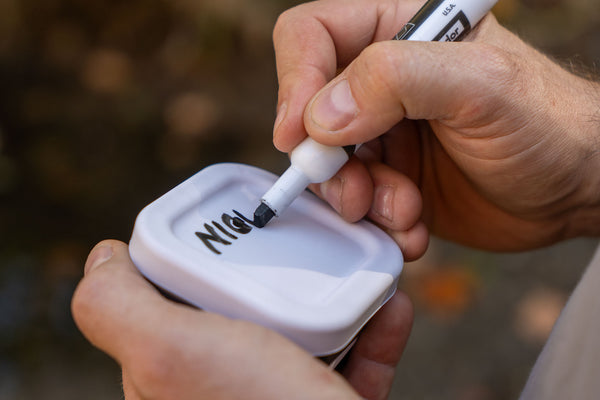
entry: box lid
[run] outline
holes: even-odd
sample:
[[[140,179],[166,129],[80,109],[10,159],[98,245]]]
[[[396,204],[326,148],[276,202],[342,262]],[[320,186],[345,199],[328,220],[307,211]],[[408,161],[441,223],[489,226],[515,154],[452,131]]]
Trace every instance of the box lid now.
[[[259,168],[238,164],[216,164],[202,170],[143,209],[137,218],[130,244],[130,254],[138,269],[153,283],[187,302],[205,310],[230,317],[252,321],[277,331],[316,355],[332,354],[346,346],[369,319],[394,293],[403,262],[400,250],[388,235],[369,222],[347,223],[328,205],[307,191],[297,198],[281,217],[273,219],[266,227],[259,229],[253,225],[252,217],[261,197],[276,180],[276,176]]]

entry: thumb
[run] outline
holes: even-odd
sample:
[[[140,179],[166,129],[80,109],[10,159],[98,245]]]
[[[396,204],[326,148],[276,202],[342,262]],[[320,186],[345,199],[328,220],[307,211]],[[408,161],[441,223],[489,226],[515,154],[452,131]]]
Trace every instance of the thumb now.
[[[492,121],[498,114],[498,87],[510,81],[510,70],[502,51],[496,47],[480,43],[451,43],[389,41],[375,43],[368,47],[338,76],[316,94],[307,106],[304,118],[305,126],[311,137],[324,144],[335,146],[366,142],[386,132],[404,118],[415,119],[438,120],[455,128],[483,125]]]

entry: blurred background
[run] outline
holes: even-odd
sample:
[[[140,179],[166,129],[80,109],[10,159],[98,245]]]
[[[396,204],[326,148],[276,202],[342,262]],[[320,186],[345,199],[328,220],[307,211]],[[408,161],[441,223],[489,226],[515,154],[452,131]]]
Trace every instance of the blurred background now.
[[[282,0],[0,0],[0,399],[121,399],[119,366],[85,342],[71,319],[69,303],[89,249],[104,237],[128,241],[136,214],[148,203],[205,166],[222,161],[249,163],[281,174],[288,159],[271,146],[271,132],[276,101],[276,81],[270,32],[279,13],[300,1]],[[417,321],[399,370],[391,398],[448,399],[515,399],[559,312],[593,252],[596,241],[583,238],[533,252],[517,254],[493,254],[467,249],[434,239],[425,259],[407,265],[400,286],[414,298]],[[600,8],[595,0],[501,0],[494,11],[503,24],[560,61],[592,69],[600,57]]]

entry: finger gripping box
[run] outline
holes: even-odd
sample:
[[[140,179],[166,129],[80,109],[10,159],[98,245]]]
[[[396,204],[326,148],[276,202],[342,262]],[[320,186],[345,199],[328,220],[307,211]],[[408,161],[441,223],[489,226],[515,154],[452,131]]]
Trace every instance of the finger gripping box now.
[[[403,264],[402,254],[395,243],[381,229],[366,221],[349,224],[326,204],[309,192],[303,193],[281,217],[273,219],[264,229],[253,226],[252,215],[262,196],[276,180],[276,176],[261,169],[239,164],[216,164],[202,170],[143,209],[137,218],[130,243],[130,254],[136,266],[146,278],[165,291],[194,306],[232,318],[248,320],[272,329],[287,337],[316,356],[336,354],[348,346],[363,326],[394,293]]]

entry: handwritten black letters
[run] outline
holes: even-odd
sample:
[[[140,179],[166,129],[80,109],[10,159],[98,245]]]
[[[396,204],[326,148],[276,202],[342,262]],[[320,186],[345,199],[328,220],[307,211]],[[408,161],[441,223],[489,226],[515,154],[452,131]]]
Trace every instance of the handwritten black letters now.
[[[222,253],[214,245],[219,244],[227,246],[232,244],[231,240],[237,240],[239,235],[245,235],[252,231],[255,226],[253,222],[242,214],[235,210],[232,210],[235,215],[235,217],[225,213],[222,214],[221,219],[222,223],[211,221],[211,224],[205,223],[204,226],[206,232],[195,232],[195,235],[202,241],[205,246],[215,254],[219,255]]]

